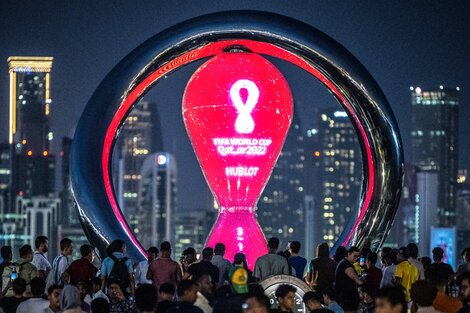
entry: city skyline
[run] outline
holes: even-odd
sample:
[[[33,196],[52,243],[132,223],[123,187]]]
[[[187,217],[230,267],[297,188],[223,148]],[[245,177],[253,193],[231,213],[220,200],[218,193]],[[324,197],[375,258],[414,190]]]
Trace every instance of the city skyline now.
[[[94,15],[81,14],[89,7],[84,5],[75,7],[57,4],[56,11],[47,11],[55,2],[50,2],[43,7],[33,3],[27,4],[39,14],[8,33],[1,33],[0,42],[7,43],[6,48],[0,52],[0,57],[4,59],[11,55],[50,55],[54,57],[52,85],[52,128],[56,138],[73,135],[73,128],[90,95],[107,72],[125,55],[144,40],[160,30],[179,21],[208,12],[235,9],[254,9],[274,11],[298,18],[319,28],[348,48],[369,69],[383,89],[396,115],[405,147],[405,160],[410,161],[410,118],[409,87],[436,88],[440,85],[447,87],[461,87],[460,120],[469,115],[469,93],[465,73],[468,66],[464,61],[470,39],[458,30],[469,29],[468,22],[463,17],[464,8],[440,4],[426,6],[424,2],[410,7],[403,4],[376,4],[369,6],[371,14],[361,13],[359,8],[346,4],[318,4],[313,8],[299,2],[288,8],[282,5],[241,2],[236,4],[225,2],[214,8],[202,5],[181,3],[184,10],[176,10],[170,6],[164,7],[169,12],[173,12],[173,18],[162,18],[157,20],[145,19],[147,12],[154,6],[150,3],[138,5],[135,12],[127,12],[125,3],[118,3],[112,8],[102,4],[96,5]],[[162,118],[162,130],[165,150],[183,159],[179,173],[192,173],[179,180],[181,207],[208,207],[207,188],[183,128],[179,109],[182,89],[197,63],[173,75],[147,95],[146,99],[157,102]],[[274,62],[286,74],[294,93],[294,97],[301,112],[301,122],[303,130],[312,127],[314,116],[312,106],[330,106],[336,102],[322,87],[306,74],[281,62]],[[468,125],[462,124],[461,138],[460,168],[468,168],[470,161],[463,157],[470,152],[470,148],[462,140],[464,134],[469,132]],[[8,103],[8,83],[5,75],[0,80],[1,117],[7,112],[4,104]],[[0,14],[5,22],[20,14],[18,8],[2,2]],[[55,24],[45,23],[40,28],[26,31],[27,25],[38,25],[39,16],[54,17]],[[438,23],[424,27],[432,16],[446,24],[445,31],[441,30]],[[102,32],[84,37],[81,32],[89,34],[94,20]],[[65,20],[56,16],[60,10],[71,14],[70,19]],[[152,27],[145,27],[134,18],[141,15]],[[125,27],[117,22],[125,11],[127,15]],[[389,39],[390,44],[385,45],[381,36],[370,36],[379,32]],[[55,140],[53,150],[57,156],[59,151],[59,140]],[[68,28],[70,33],[65,37],[57,29]],[[8,135],[3,126],[0,130],[0,139]],[[449,49],[455,41],[459,41],[459,48]],[[6,71],[6,62],[0,62],[0,70]],[[177,127],[172,136],[168,134],[175,123]],[[426,10],[427,18],[421,17],[422,10]],[[192,192],[192,186],[198,186],[198,192]],[[305,86],[304,81],[312,82],[313,86]],[[41,36],[34,36],[36,31],[41,31]],[[337,24],[334,17],[344,22]],[[363,25],[374,25],[373,30]],[[71,54],[72,50],[84,53]],[[20,42],[14,38],[26,38]],[[126,40],[111,39],[120,37]],[[104,14],[109,9],[111,14]],[[86,45],[86,50],[79,48]],[[390,63],[382,62],[390,59]]]

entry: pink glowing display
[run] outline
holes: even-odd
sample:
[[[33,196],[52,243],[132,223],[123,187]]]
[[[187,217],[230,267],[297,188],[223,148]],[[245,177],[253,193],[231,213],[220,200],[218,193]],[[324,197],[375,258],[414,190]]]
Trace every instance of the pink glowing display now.
[[[255,216],[255,206],[276,162],[285,140],[292,119],[293,109],[292,95],[286,80],[276,67],[258,54],[245,52],[225,52],[214,57],[205,63],[193,74],[186,87],[183,99],[183,115],[185,126],[203,172],[211,190],[220,207],[219,216],[207,241],[207,245],[214,247],[217,242],[225,243],[227,257],[232,258],[238,251],[246,254],[249,266],[253,267],[257,258],[267,252],[266,241]]]

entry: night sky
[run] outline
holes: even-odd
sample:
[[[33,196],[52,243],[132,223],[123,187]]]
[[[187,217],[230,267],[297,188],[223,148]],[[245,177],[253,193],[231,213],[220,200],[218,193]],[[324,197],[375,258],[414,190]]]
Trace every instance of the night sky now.
[[[52,76],[52,128],[55,138],[55,151],[57,155],[61,136],[72,136],[77,121],[90,96],[103,78],[125,55],[154,34],[181,21],[204,14],[226,10],[247,9],[269,11],[289,16],[310,24],[334,38],[352,52],[374,76],[390,102],[398,120],[405,149],[405,159],[409,161],[410,123],[410,86],[425,88],[451,87],[460,86],[460,168],[470,169],[470,146],[468,139],[470,132],[470,72],[470,1],[378,1],[313,1],[224,1],[82,1],[0,1],[0,74],[0,125],[0,142],[7,142],[8,120],[8,68],[6,60],[10,55],[23,55],[54,56]],[[197,66],[192,65],[174,74],[153,89],[145,98],[159,105],[165,149],[176,155],[179,169],[179,208],[207,207],[209,195],[185,132],[181,116],[181,97],[187,80]],[[282,62],[275,62],[289,80],[304,129],[314,127],[317,119],[312,108],[339,105],[320,84],[297,68]]]

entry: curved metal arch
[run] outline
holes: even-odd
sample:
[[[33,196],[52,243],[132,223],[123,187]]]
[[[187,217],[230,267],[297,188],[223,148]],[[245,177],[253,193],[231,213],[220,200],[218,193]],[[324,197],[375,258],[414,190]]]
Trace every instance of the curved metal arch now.
[[[243,44],[255,52],[276,56],[293,63],[314,75],[326,86],[339,101],[349,116],[359,136],[364,160],[364,178],[358,219],[343,232],[337,244],[351,244],[379,249],[389,231],[398,205],[403,179],[403,155],[401,141],[396,121],[387,100],[375,81],[363,66],[341,45],[310,25],[276,14],[251,11],[218,12],[184,22],[161,32],[148,40],[129,54],[106,76],[89,101],[80,119],[75,135],[72,150],[71,168],[72,186],[82,225],[89,239],[103,253],[107,244],[114,239],[120,238],[128,241],[128,254],[135,259],[144,259],[145,253],[127,225],[117,205],[110,178],[110,157],[119,129],[132,107],[160,78],[185,65],[198,59],[220,53],[230,45]]]

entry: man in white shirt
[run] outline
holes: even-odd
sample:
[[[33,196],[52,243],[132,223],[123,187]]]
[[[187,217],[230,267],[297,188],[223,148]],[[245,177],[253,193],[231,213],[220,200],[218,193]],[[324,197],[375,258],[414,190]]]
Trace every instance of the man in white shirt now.
[[[424,266],[423,265],[418,259],[419,252],[418,250],[418,246],[414,243],[410,243],[407,247],[409,251],[409,256],[408,261],[418,269],[418,279],[420,280],[424,280],[425,278]]]
[[[222,243],[217,243],[215,246],[214,251],[214,255],[211,261],[213,265],[215,265],[219,270],[219,280],[220,281],[216,282],[219,286],[223,285],[226,280],[228,280],[228,274],[231,269],[232,269],[232,265],[230,261],[224,257],[225,252],[226,248],[224,244]]]
[[[33,259],[31,263],[37,268],[38,272],[38,277],[46,280],[48,274],[52,268],[50,262],[44,254],[48,252],[48,238],[45,236],[38,236],[35,240],[35,245],[36,251],[34,252]]]
[[[149,264],[158,257],[159,253],[159,252],[158,248],[154,247],[150,247],[147,251],[148,256],[148,260],[145,260],[138,263],[135,270],[135,280],[137,285],[148,284],[152,284],[152,281],[147,279],[147,275]]]
[[[37,277],[32,279],[30,284],[33,297],[19,304],[16,313],[26,313],[37,312],[46,309],[49,305],[49,301],[41,298],[44,293],[46,285],[45,281]]]
[[[48,278],[47,283],[48,287],[53,284],[57,284],[62,286],[68,283],[69,278],[66,272],[69,265],[68,257],[72,255],[73,251],[73,247],[72,242],[69,238],[65,238],[60,241],[61,254],[54,259],[52,269],[52,279]]]
[[[198,274],[192,279],[197,283],[199,287],[199,291],[197,293],[197,297],[196,301],[193,305],[199,308],[205,313],[212,313],[214,309],[210,306],[209,299],[213,293],[213,283],[210,274],[201,273],[203,274]]]
[[[49,305],[45,308],[44,309],[39,311],[39,310],[36,312],[43,313],[55,313],[60,311],[60,296],[62,289],[62,287],[58,285],[52,285],[52,286],[48,288],[48,299]]]

